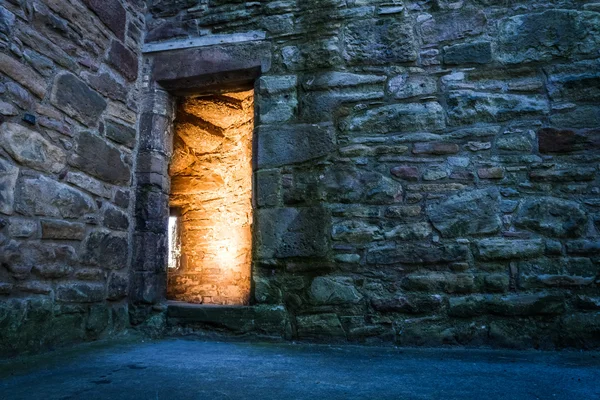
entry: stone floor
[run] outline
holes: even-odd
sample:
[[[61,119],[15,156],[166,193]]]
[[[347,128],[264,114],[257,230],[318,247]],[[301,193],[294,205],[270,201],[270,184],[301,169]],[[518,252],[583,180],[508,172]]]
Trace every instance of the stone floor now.
[[[555,353],[501,351],[462,349],[412,349],[296,344],[198,341],[179,339],[168,339],[153,342],[134,340],[85,345],[44,355],[0,362],[0,396],[1,400],[32,399],[177,399],[252,399],[256,400],[381,399],[554,399],[585,400],[600,399],[600,353],[563,352]]]

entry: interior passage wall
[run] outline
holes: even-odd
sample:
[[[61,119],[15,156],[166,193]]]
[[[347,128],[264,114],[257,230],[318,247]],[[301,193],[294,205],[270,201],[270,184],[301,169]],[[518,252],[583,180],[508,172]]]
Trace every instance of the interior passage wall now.
[[[129,324],[127,300],[129,281],[130,186],[132,182],[133,152],[136,142],[138,61],[145,27],[143,2],[111,0],[42,0],[26,1],[9,0],[0,2],[0,354],[31,350],[89,339],[123,331]]]
[[[295,337],[369,341],[394,341],[400,344],[489,344],[518,347],[598,346],[600,335],[600,223],[598,165],[600,157],[600,8],[595,1],[390,0],[290,0],[274,1],[193,0],[182,2],[150,1],[147,41],[263,30],[271,47],[271,65],[257,84],[257,197],[254,296],[258,304],[285,305]]]
[[[180,210],[180,224],[181,256],[178,268],[169,270],[167,290],[170,299],[196,303],[215,304],[248,304],[250,295],[252,244],[252,140],[254,112],[253,90],[182,99],[178,109],[175,130],[173,158],[170,166],[171,186],[170,206]]]

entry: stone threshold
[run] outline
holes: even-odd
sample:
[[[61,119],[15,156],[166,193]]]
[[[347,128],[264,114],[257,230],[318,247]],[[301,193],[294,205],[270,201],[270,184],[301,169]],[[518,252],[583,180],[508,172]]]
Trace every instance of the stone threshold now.
[[[284,337],[289,329],[289,321],[287,312],[282,305],[254,305],[248,306],[214,305],[196,304],[174,301],[167,301],[167,324],[171,327],[184,327],[194,329],[224,331],[236,334],[246,334],[250,333],[273,336]]]

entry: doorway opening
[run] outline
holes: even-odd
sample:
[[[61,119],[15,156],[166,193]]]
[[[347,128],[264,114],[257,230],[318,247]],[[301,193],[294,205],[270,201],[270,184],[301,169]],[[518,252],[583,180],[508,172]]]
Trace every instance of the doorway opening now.
[[[173,155],[169,170],[171,179],[169,231],[169,258],[167,278],[167,299],[190,303],[229,305],[245,305],[249,303],[251,282],[252,236],[252,140],[254,125],[254,90],[245,90],[223,93],[191,96],[179,99],[174,127]]]

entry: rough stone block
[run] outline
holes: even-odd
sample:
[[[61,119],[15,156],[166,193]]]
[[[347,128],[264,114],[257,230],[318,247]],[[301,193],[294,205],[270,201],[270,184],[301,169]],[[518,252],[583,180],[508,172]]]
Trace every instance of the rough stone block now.
[[[401,184],[376,172],[353,168],[333,166],[327,169],[320,180],[321,191],[326,199],[332,202],[341,203],[391,204],[397,203],[402,200],[403,193],[403,189]]]
[[[123,154],[115,147],[110,145],[103,139],[89,132],[80,132],[77,142],[76,154],[70,160],[71,164],[85,172],[95,177],[107,182],[117,184],[125,184],[129,182],[131,177],[131,168],[123,160]]]
[[[357,303],[362,299],[362,295],[357,291],[351,278],[341,277],[316,277],[309,288],[311,299],[314,303],[319,305],[326,304],[350,304]]]
[[[60,147],[56,146],[37,132],[18,124],[6,122],[0,125],[0,140],[5,150],[18,162],[28,167],[46,172],[58,173],[64,169],[66,165],[66,154]]]
[[[103,113],[107,106],[106,102],[101,96],[91,89],[81,80],[74,75],[69,73],[62,73],[56,78],[51,98],[52,104],[69,115],[87,126],[94,126],[98,124],[100,115]]]
[[[45,96],[47,85],[44,79],[28,66],[20,63],[9,55],[4,53],[0,53],[0,71],[10,77],[23,86],[28,89],[39,98],[43,98]]]
[[[107,61],[112,66],[124,77],[129,81],[136,81],[138,74],[138,59],[136,54],[135,54],[118,41],[113,41],[109,50]]]
[[[478,257],[485,260],[495,260],[518,259],[531,258],[541,256],[544,250],[544,244],[542,240],[535,239],[529,240],[516,240],[491,238],[489,239],[482,239],[477,243]]]
[[[58,285],[56,292],[56,298],[58,302],[75,303],[92,303],[102,301],[105,299],[105,288],[103,284],[85,283],[66,283]]]
[[[16,185],[19,173],[19,168],[0,158],[0,213],[8,215],[12,214],[14,210],[15,190]]]
[[[438,245],[416,244],[401,243],[394,246],[388,246],[380,248],[374,248],[368,251],[367,256],[367,262],[371,264],[385,265],[396,264],[442,264],[463,261],[467,259],[469,251],[467,246],[455,244],[449,245]]]
[[[549,106],[548,102],[544,97],[537,95],[527,95],[507,94],[485,93],[466,90],[450,91],[448,98],[448,114],[451,122],[455,125],[468,124],[484,122],[496,122],[507,121],[518,117],[537,116],[542,116],[549,113]]]
[[[119,0],[82,0],[119,39],[123,40],[125,39],[126,19],[126,12]]]
[[[166,226],[164,231],[160,233],[144,232],[135,232],[133,240],[133,259],[132,266],[135,271],[142,271],[156,273],[162,273],[166,272],[168,260],[168,244],[166,230]]]
[[[549,236],[562,238],[569,237],[579,237],[585,232],[587,220],[587,216],[584,210],[577,202],[548,197],[539,198],[526,200],[521,206],[515,221],[516,226],[532,230]]]
[[[537,134],[540,153],[567,153],[585,150],[595,150],[600,149],[600,130],[594,130],[580,133],[573,130],[567,129],[562,130],[553,128],[541,128]]]
[[[417,295],[412,294],[408,295],[400,295],[390,298],[375,298],[371,300],[371,304],[376,311],[387,313],[395,313],[397,312],[409,314],[414,314],[433,313],[438,311],[443,307],[444,298],[440,295]]]
[[[296,316],[298,337],[302,339],[305,338],[337,338],[347,336],[337,315],[332,313],[326,313],[328,314],[305,315]]]
[[[416,45],[412,25],[408,20],[390,18],[370,19],[349,22],[344,31],[344,57],[349,64],[374,64],[379,65],[393,63],[411,62],[417,59]]]
[[[91,265],[99,266],[105,269],[114,270],[118,270],[126,268],[128,264],[128,242],[126,236],[104,231],[94,231],[89,234],[84,243],[84,253],[81,258],[84,263]]]
[[[500,195],[498,190],[494,188],[475,190],[458,194],[453,196],[442,202],[437,204],[432,204],[427,207],[427,213],[431,221],[437,230],[439,230],[444,237],[455,237],[473,235],[497,233],[502,226],[498,211]]]
[[[486,64],[492,62],[492,48],[490,42],[475,42],[471,43],[465,43],[444,47],[444,63],[451,65],[472,64]]]
[[[44,176],[40,176],[36,178],[32,177],[23,178],[19,183],[17,192],[18,194],[15,207],[17,211],[25,215],[31,215],[71,219],[81,218],[87,214],[95,212],[97,208],[95,203],[91,197],[67,185],[55,181]]]
[[[112,140],[117,143],[121,144],[129,148],[133,148],[135,144],[136,138],[136,133],[135,129],[112,121],[106,121],[105,132],[106,137]]]
[[[445,117],[442,107],[436,102],[422,103],[396,104],[379,107],[365,111],[353,116],[348,117],[341,122],[341,127],[344,132],[355,132],[378,133],[423,131],[438,131],[445,128]]]
[[[335,134],[333,128],[330,124],[321,124],[319,125],[298,125],[261,127],[257,132],[258,148],[257,160],[258,168],[267,168],[300,163],[325,156],[333,151],[335,147]]]
[[[107,299],[113,301],[122,299],[126,297],[128,293],[129,289],[129,279],[128,275],[114,272],[109,275],[107,287]]]
[[[83,240],[85,236],[85,225],[78,223],[74,223],[65,221],[51,220],[41,220],[42,234],[42,239],[69,240]]]
[[[598,13],[582,11],[556,9],[538,13],[518,15],[502,20],[499,25],[497,58],[501,63],[512,64],[539,61],[548,61],[554,58],[574,58],[594,54],[600,43],[600,36],[597,32],[597,28],[600,24],[600,17]]]
[[[328,244],[328,227],[330,218],[326,210],[319,208],[278,208],[258,210],[255,214],[257,227],[256,250],[256,256],[261,259],[300,257],[323,257],[327,254]]]

